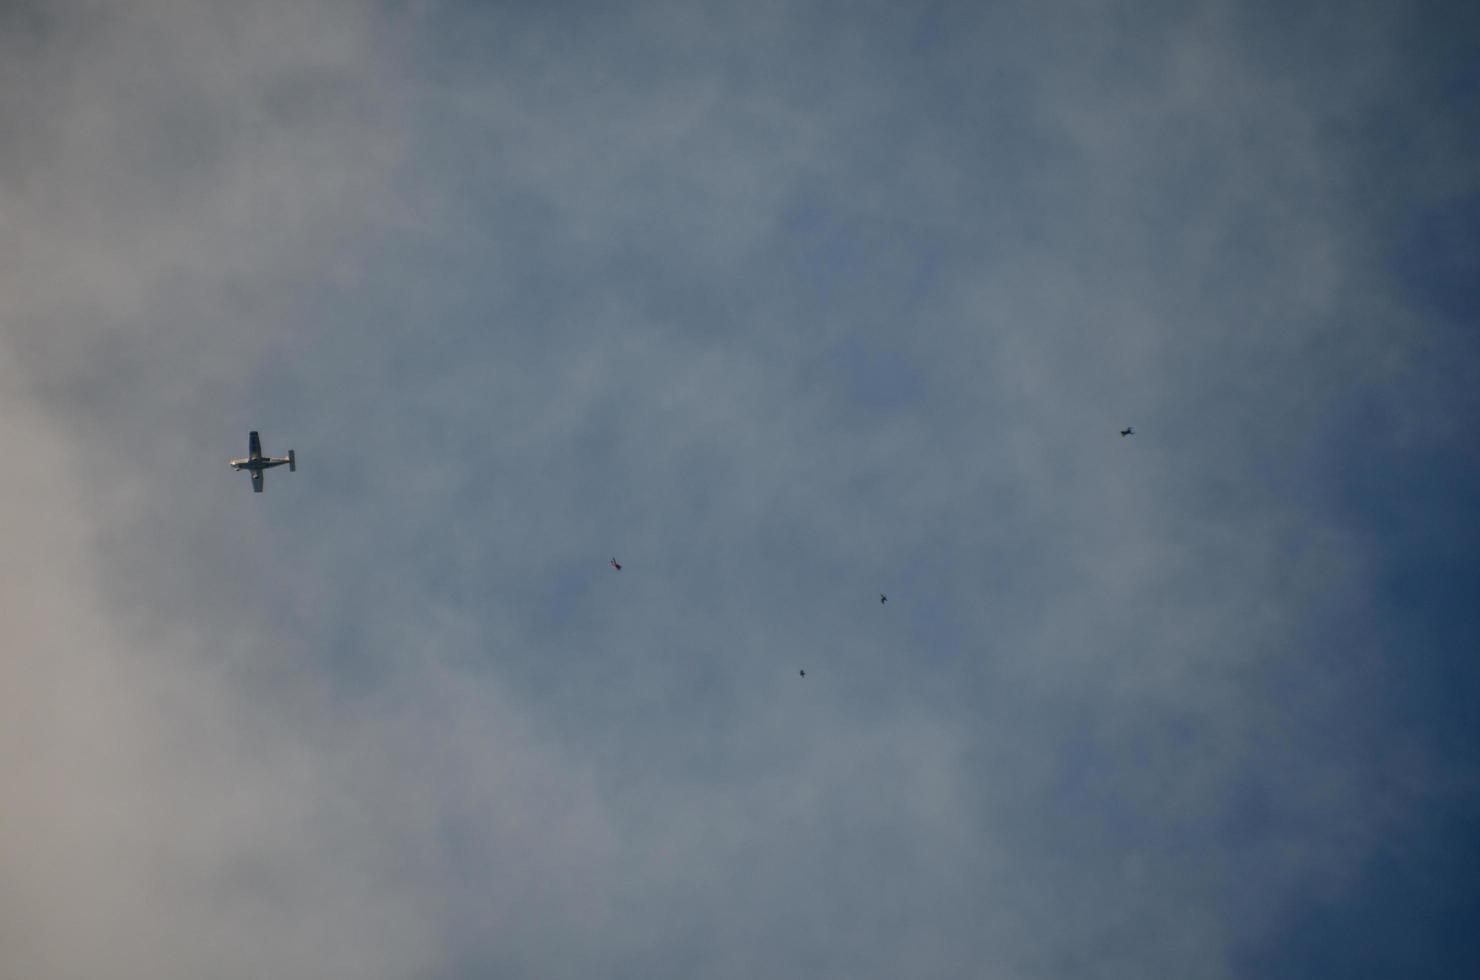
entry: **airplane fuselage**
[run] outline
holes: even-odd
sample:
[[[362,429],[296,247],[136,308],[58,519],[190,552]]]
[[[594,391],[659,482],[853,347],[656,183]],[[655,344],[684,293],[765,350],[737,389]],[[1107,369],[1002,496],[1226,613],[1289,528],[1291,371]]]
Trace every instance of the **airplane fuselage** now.
[[[278,458],[262,457],[254,459],[250,458],[232,459],[230,463],[234,470],[240,471],[244,469],[253,472],[259,472],[266,469],[290,463],[288,458]]]

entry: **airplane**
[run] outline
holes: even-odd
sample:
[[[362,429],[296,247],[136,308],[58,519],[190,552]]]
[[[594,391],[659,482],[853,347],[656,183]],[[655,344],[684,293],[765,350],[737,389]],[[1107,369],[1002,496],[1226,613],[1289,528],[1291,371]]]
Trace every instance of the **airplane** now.
[[[1127,427],[1119,431],[1122,437],[1133,435],[1134,431],[1133,427]]]
[[[286,458],[263,457],[258,431],[250,431],[249,436],[249,455],[244,458],[230,460],[231,467],[238,472],[245,469],[251,473],[253,491],[259,493],[264,490],[266,469],[284,464],[288,465],[291,473],[296,471],[296,455],[294,450],[290,449]]]

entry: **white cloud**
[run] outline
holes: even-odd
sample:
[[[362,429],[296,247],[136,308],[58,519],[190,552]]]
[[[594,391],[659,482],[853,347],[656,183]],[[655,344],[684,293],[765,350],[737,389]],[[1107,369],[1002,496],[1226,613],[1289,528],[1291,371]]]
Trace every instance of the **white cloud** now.
[[[690,7],[579,17],[567,11],[278,3],[48,10],[8,32],[29,93],[3,102],[0,211],[11,228],[0,269],[1,443],[26,461],[6,478],[1,608],[13,654],[1,661],[6,815],[0,829],[0,941],[27,976],[357,975],[1228,976],[1304,896],[1348,887],[1384,829],[1401,823],[1445,766],[1358,715],[1380,689],[1381,541],[1331,509],[1334,419],[1413,356],[1386,316],[1401,305],[1377,277],[1371,223],[1352,207],[1342,124],[1369,111],[1400,61],[1381,45],[1383,17],[1358,18],[1349,38],[1375,58],[1332,61],[1337,92],[1222,5],[1123,22],[1087,4],[1070,25],[1028,11],[874,11],[842,20],[783,4],[734,16]],[[225,465],[251,427],[304,462],[257,498]],[[1443,414],[1431,404],[1404,423],[1427,433]]]

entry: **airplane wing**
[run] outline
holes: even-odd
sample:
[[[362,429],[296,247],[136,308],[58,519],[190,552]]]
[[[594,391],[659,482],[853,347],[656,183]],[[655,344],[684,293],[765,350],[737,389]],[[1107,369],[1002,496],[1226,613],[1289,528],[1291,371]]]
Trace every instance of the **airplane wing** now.
[[[265,484],[265,470],[253,470],[251,476],[253,491],[259,493],[263,492]]]
[[[256,430],[249,433],[249,458],[254,459],[260,459],[262,456],[259,434]]]

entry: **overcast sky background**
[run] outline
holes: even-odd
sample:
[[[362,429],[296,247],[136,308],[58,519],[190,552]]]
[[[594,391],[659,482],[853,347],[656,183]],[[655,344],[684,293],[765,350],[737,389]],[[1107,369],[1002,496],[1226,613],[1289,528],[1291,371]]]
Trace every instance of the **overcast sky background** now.
[[[0,5],[0,624],[0,964],[17,978],[644,978],[1457,977],[1480,971],[1480,726],[1476,722],[1480,523],[1480,8],[1464,3],[353,3],[336,0],[47,2]],[[299,472],[270,471],[263,496],[227,466],[255,427],[273,455],[297,449]]]

